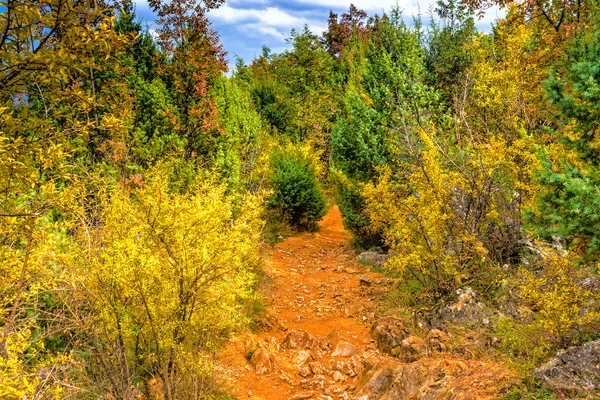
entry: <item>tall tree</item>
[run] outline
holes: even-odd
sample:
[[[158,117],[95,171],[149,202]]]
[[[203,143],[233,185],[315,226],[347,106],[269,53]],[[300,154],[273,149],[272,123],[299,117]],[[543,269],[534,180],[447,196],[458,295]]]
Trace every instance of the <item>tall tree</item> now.
[[[218,111],[214,100],[209,94],[214,78],[226,70],[225,55],[217,33],[209,27],[207,12],[221,5],[225,0],[209,0],[205,1],[183,0],[166,1],[160,0],[151,0],[150,5],[158,16],[158,44],[167,57],[167,62],[159,71],[174,92],[174,101],[177,107],[177,116],[176,131],[187,141],[186,150],[189,155],[195,154],[206,155],[206,141],[221,131],[218,121]]]
[[[109,71],[121,71],[118,56],[129,39],[112,30],[115,14],[110,3],[62,0],[41,1],[7,1],[0,16],[0,57],[3,61],[0,71],[0,246],[0,273],[4,278],[0,284],[0,313],[1,317],[0,358],[4,377],[0,383],[0,397],[31,397],[36,390],[37,378],[40,367],[57,362],[54,354],[46,354],[41,341],[46,338],[42,314],[26,313],[32,307],[44,307],[39,302],[40,295],[54,286],[61,273],[47,257],[56,250],[55,244],[79,213],[72,204],[80,182],[74,171],[89,161],[88,152],[104,145],[107,152],[114,152],[118,147],[113,145],[125,130],[128,107],[119,105],[114,98],[123,94],[121,84],[97,86],[101,80],[98,75]],[[38,352],[38,358],[29,359],[28,352]]]
[[[471,64],[473,58],[468,46],[476,32],[473,16],[458,0],[438,0],[434,10],[438,19],[432,17],[430,34],[427,40],[426,65],[431,74],[432,83],[443,92],[449,102],[457,95],[457,86],[464,80],[466,71]]]
[[[347,13],[343,13],[340,17],[331,11],[328,20],[328,30],[323,33],[323,39],[329,52],[336,57],[340,56],[348,45],[353,33],[362,38],[366,38],[367,30],[366,22],[367,14],[365,11],[359,9],[352,3]]]
[[[586,23],[574,32],[569,41],[564,60],[556,63],[545,86],[547,97],[557,110],[556,120],[557,124],[555,134],[562,146],[553,146],[542,151],[542,166],[537,177],[543,189],[538,193],[534,220],[538,228],[538,232],[548,239],[554,236],[562,239],[583,258],[597,259],[600,246],[600,222],[597,211],[600,204],[600,110],[598,104],[600,104],[600,17],[595,13],[586,18]]]
[[[526,0],[522,1],[510,0],[462,0],[473,10],[480,10],[481,13],[486,9],[495,6],[503,7],[516,6],[520,8],[531,18],[541,18],[557,33],[561,33],[564,27],[579,22],[589,8],[588,6],[593,5],[593,0],[571,0],[567,1],[561,0]]]

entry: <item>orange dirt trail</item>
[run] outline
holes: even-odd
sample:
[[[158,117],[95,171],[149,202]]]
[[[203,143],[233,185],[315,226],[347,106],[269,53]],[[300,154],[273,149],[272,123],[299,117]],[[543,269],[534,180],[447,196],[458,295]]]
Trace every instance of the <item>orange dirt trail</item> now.
[[[351,235],[344,230],[338,207],[332,207],[321,222],[319,231],[313,234],[307,233],[284,240],[273,248],[271,266],[266,271],[269,278],[266,303],[269,315],[266,320],[271,322],[259,334],[234,337],[220,356],[220,364],[226,366],[229,379],[229,391],[239,399],[273,400],[297,398],[337,398],[357,382],[352,373],[344,376],[343,381],[335,382],[331,376],[331,362],[335,362],[330,354],[310,351],[314,361],[323,366],[328,371],[323,371],[324,385],[305,379],[298,372],[299,349],[292,350],[282,343],[288,332],[301,329],[313,336],[324,338],[332,332],[344,341],[352,344],[362,351],[375,348],[367,328],[372,323],[374,302],[366,293],[366,287],[373,279],[383,279],[380,274],[374,273],[354,260],[345,250]],[[247,358],[257,345],[264,347],[273,361],[273,369],[258,376],[253,365]]]
[[[223,389],[238,399],[265,400],[292,399],[337,400],[393,398],[429,399],[440,398],[474,400],[499,398],[499,392],[513,381],[512,374],[501,364],[447,352],[445,348],[422,350],[416,361],[407,363],[379,352],[369,332],[375,318],[376,308],[385,306],[382,299],[390,283],[387,278],[356,262],[346,249],[351,235],[344,230],[338,207],[333,207],[324,218],[317,233],[300,235],[286,239],[271,251],[272,263],[267,270],[266,305],[268,312],[260,332],[242,334],[232,338],[219,357],[219,368],[225,378]],[[417,350],[427,345],[423,340],[411,335],[401,342]],[[391,372],[397,381],[391,386],[389,379],[384,377]],[[395,386],[395,394],[384,394],[385,388]]]

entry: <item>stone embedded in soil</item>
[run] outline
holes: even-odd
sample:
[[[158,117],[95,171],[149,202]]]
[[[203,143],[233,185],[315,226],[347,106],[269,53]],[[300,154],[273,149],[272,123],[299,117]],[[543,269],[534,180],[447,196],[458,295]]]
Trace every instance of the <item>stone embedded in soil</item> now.
[[[568,397],[594,396],[600,388],[600,339],[577,347],[571,347],[561,352],[554,358],[534,371],[535,377],[542,382],[546,386]]]
[[[267,326],[269,326],[285,332],[286,330],[287,332],[288,328],[286,324],[282,321],[280,317],[271,314],[266,317],[265,321]]]
[[[316,256],[324,245],[319,237],[309,234],[286,240],[274,251],[273,280],[270,292],[271,308],[279,317],[265,317],[264,332],[248,342],[238,341],[227,350],[226,357],[232,357],[234,367],[239,368],[231,376],[232,390],[241,398],[246,398],[250,389],[256,398],[275,400],[303,399],[320,400],[348,400],[364,396],[362,400],[421,399],[453,398],[460,399],[488,399],[497,398],[508,373],[498,364],[459,359],[454,355],[439,353],[432,357],[425,356],[410,365],[383,355],[374,347],[393,349],[401,348],[403,341],[410,357],[423,350],[422,343],[409,338],[411,334],[400,319],[387,317],[373,323],[370,331],[373,341],[369,337],[365,324],[374,320],[373,307],[378,305],[376,290],[384,286],[375,273],[366,273],[365,268],[353,266],[349,258],[338,248],[328,248],[325,255]],[[443,352],[449,341],[442,331],[431,330],[425,342],[426,351]],[[338,211],[321,232],[325,235],[345,236]],[[377,391],[377,380],[373,377],[386,378],[385,367],[391,370],[388,386]],[[242,354],[253,354],[248,364]],[[256,376],[253,372],[252,363],[256,371],[265,375]],[[306,243],[314,244],[313,248],[301,247]],[[315,312],[321,313],[325,318],[316,318]],[[366,278],[361,289],[360,278]],[[279,343],[276,338],[286,337]],[[330,331],[326,337],[318,336]]]
[[[307,363],[313,360],[313,356],[308,351],[304,350],[300,350],[296,355],[293,360],[295,364],[299,366]]]
[[[325,389],[326,396],[327,395],[331,396],[341,394],[343,390],[339,387],[335,385],[332,385],[328,387]]]
[[[369,363],[356,388],[354,399],[359,400],[423,399],[439,399],[448,398],[471,399],[497,399],[502,391],[515,383],[515,378],[498,364],[485,362],[459,360],[454,358],[440,357],[438,358],[427,358],[415,363],[405,364],[390,360],[374,359]]]
[[[337,330],[333,330],[327,335],[327,339],[328,343],[331,348],[334,348],[341,339],[341,335],[339,331]]]
[[[390,257],[390,255],[377,251],[367,251],[358,255],[356,259],[360,262],[366,264],[375,266],[382,267],[385,263]]]
[[[432,326],[440,328],[450,324],[475,325],[481,326],[489,324],[490,318],[494,313],[483,303],[479,301],[474,291],[469,287],[457,290],[457,300],[452,304],[440,309],[431,315],[430,321]]]
[[[310,368],[310,369],[314,375],[319,375],[326,374],[329,372],[321,362],[315,361],[316,362],[311,362],[308,364]]]
[[[344,361],[330,360],[329,365],[331,370],[337,371],[351,377],[357,376],[356,367],[356,363],[352,357],[349,361]]]
[[[432,329],[429,333],[427,339],[429,349],[433,352],[443,352],[447,350],[447,344],[449,340],[449,336],[444,332],[440,330],[436,329]]]
[[[295,395],[288,400],[300,400],[309,399],[313,397],[314,396],[314,392],[308,392],[304,393],[300,393]]]
[[[393,349],[393,354],[403,361],[408,362],[413,362],[419,359],[427,354],[427,346],[424,340],[416,336],[412,335],[402,340],[401,345]]]
[[[343,382],[347,379],[338,371],[333,371],[332,375],[331,375],[333,380],[336,382]]]
[[[325,388],[326,380],[324,376],[320,375],[316,375],[310,379],[306,379],[304,380],[300,383],[303,388],[307,390],[310,390],[323,392]]]
[[[359,284],[361,286],[371,286],[373,283],[374,282],[370,279],[365,277],[361,278],[360,277]]]
[[[405,338],[411,334],[402,322],[397,318],[389,317],[385,317],[376,321],[372,326],[370,332],[380,351],[389,354],[399,351],[400,350],[394,350],[399,347]]]
[[[250,362],[255,366],[255,370],[256,374],[261,375],[270,373],[273,369],[273,362],[271,357],[267,350],[263,347],[259,346],[257,350],[253,353]]]
[[[271,348],[276,351],[280,351],[280,347],[281,347],[278,339],[274,337],[270,337],[268,340],[268,344],[270,347]]]
[[[378,368],[372,367],[363,378],[362,376],[355,399],[360,400],[365,400],[378,399],[383,395],[384,395],[391,385],[394,379],[394,370],[393,366],[388,365],[384,365]]]
[[[302,364],[298,366],[298,373],[301,377],[306,378],[312,375],[312,372],[309,366],[305,364]]]
[[[320,356],[321,356],[329,351],[329,344],[326,338],[316,335],[309,337],[306,343],[306,348],[315,351]]]
[[[287,374],[283,373],[279,376],[279,378],[280,380],[292,386],[292,387],[294,386],[294,382],[293,381]]]
[[[356,356],[352,356],[348,362],[348,363],[351,367],[352,371],[357,375],[361,375],[364,370],[364,361],[362,357]]]
[[[248,355],[254,353],[258,347],[258,344],[255,337],[248,337],[244,342],[244,351],[246,355]]]
[[[351,357],[357,354],[358,350],[356,346],[343,340],[340,340],[336,345],[332,354],[330,355],[333,357]]]
[[[308,341],[311,337],[309,333],[303,330],[293,330],[289,331],[283,342],[285,346],[291,349],[300,348],[305,348]]]

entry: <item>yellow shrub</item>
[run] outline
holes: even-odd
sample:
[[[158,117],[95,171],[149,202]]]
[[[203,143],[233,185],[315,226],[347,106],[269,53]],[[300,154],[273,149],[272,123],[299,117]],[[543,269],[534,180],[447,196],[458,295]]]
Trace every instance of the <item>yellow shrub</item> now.
[[[502,139],[493,138],[485,144],[471,143],[463,148],[461,156],[450,154],[431,133],[422,131],[420,136],[423,145],[413,164],[406,164],[394,171],[390,168],[381,168],[379,181],[365,185],[363,192],[367,203],[367,214],[374,224],[373,229],[381,229],[387,244],[395,255],[388,261],[388,266],[410,280],[418,281],[426,293],[438,297],[448,294],[459,286],[472,283],[485,285],[495,279],[492,269],[507,256],[503,252],[511,249],[519,239],[518,209],[513,191],[520,170],[514,161],[518,141],[509,147]]]
[[[452,204],[456,192],[466,188],[466,182],[460,174],[444,167],[441,161],[442,156],[431,138],[422,133],[425,145],[419,165],[411,166],[410,174],[405,177],[392,177],[392,171],[388,168],[383,168],[380,172],[380,178],[376,184],[368,183],[363,191],[367,204],[367,214],[374,224],[375,229],[382,228],[387,243],[395,254],[388,262],[388,266],[410,279],[416,279],[428,291],[436,296],[447,294],[463,282],[469,279],[468,269],[485,261],[486,251],[478,240],[456,216]]]
[[[167,172],[159,168],[150,175],[144,186],[130,193],[122,188],[115,188],[107,200],[97,228],[92,233],[92,250],[90,254],[81,254],[81,265],[73,272],[72,295],[83,305],[76,315],[83,319],[82,311],[90,308],[91,318],[86,320],[86,329],[94,355],[92,367],[99,384],[118,399],[133,396],[132,382],[154,378],[161,382],[165,398],[198,398],[206,386],[205,380],[212,367],[210,356],[228,332],[248,322],[243,304],[253,299],[254,272],[260,261],[259,245],[262,223],[259,217],[261,198],[249,195],[237,202],[225,195],[226,188],[210,179],[201,179],[185,194],[170,190]]]
[[[549,255],[542,261],[542,270],[536,273],[521,269],[522,280],[520,285],[521,297],[535,312],[534,324],[544,329],[554,342],[561,345],[566,344],[569,334],[573,333],[573,329],[583,327],[593,322],[598,322],[600,315],[596,310],[598,297],[592,292],[576,284],[575,279],[578,274],[577,268],[567,257],[552,250],[548,250]]]

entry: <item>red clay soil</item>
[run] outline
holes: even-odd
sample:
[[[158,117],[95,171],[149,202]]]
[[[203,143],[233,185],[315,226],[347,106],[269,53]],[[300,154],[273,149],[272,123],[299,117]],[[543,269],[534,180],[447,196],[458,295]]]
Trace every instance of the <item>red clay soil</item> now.
[[[254,368],[247,358],[255,343],[269,343],[272,350],[274,342],[281,344],[289,331],[302,330],[314,335],[325,337],[333,331],[337,331],[343,339],[359,348],[369,347],[375,349],[368,328],[372,322],[371,299],[361,296],[360,279],[382,279],[382,275],[371,272],[348,255],[346,249],[351,235],[343,228],[341,216],[337,207],[332,207],[320,224],[320,230],[314,234],[308,233],[289,238],[275,246],[270,267],[266,271],[270,279],[266,302],[266,306],[276,326],[268,327],[254,338],[250,335],[235,338],[221,355],[220,360],[234,375],[232,379],[232,393],[240,399],[246,398],[272,400],[292,398],[296,394],[306,394],[312,392],[302,388],[301,383],[304,379],[298,375],[297,366],[293,361],[298,352],[280,351],[271,355],[275,360],[275,371],[269,374],[257,375]],[[353,380],[346,376],[346,383]]]
[[[232,338],[219,357],[220,368],[226,377],[225,390],[238,399],[270,400],[289,399],[351,399],[357,396],[356,387],[360,385],[361,375],[373,376],[373,365],[418,366],[414,364],[404,364],[379,352],[369,332],[377,305],[381,305],[381,295],[376,288],[384,286],[385,277],[358,263],[347,249],[350,234],[344,230],[338,207],[333,207],[324,218],[317,233],[306,233],[287,239],[275,246],[271,253],[272,261],[266,272],[269,279],[266,291],[267,322],[260,332],[241,334]],[[473,379],[487,388],[478,395],[450,396],[444,398],[492,398],[496,366],[478,361],[467,373],[474,375],[481,371],[484,376],[462,375],[462,386],[466,379]],[[424,368],[414,370],[420,373],[443,361],[444,366],[464,365],[464,361],[458,361],[452,356],[439,355],[422,360]],[[369,396],[360,399],[380,398]],[[440,375],[436,370],[431,375]]]

